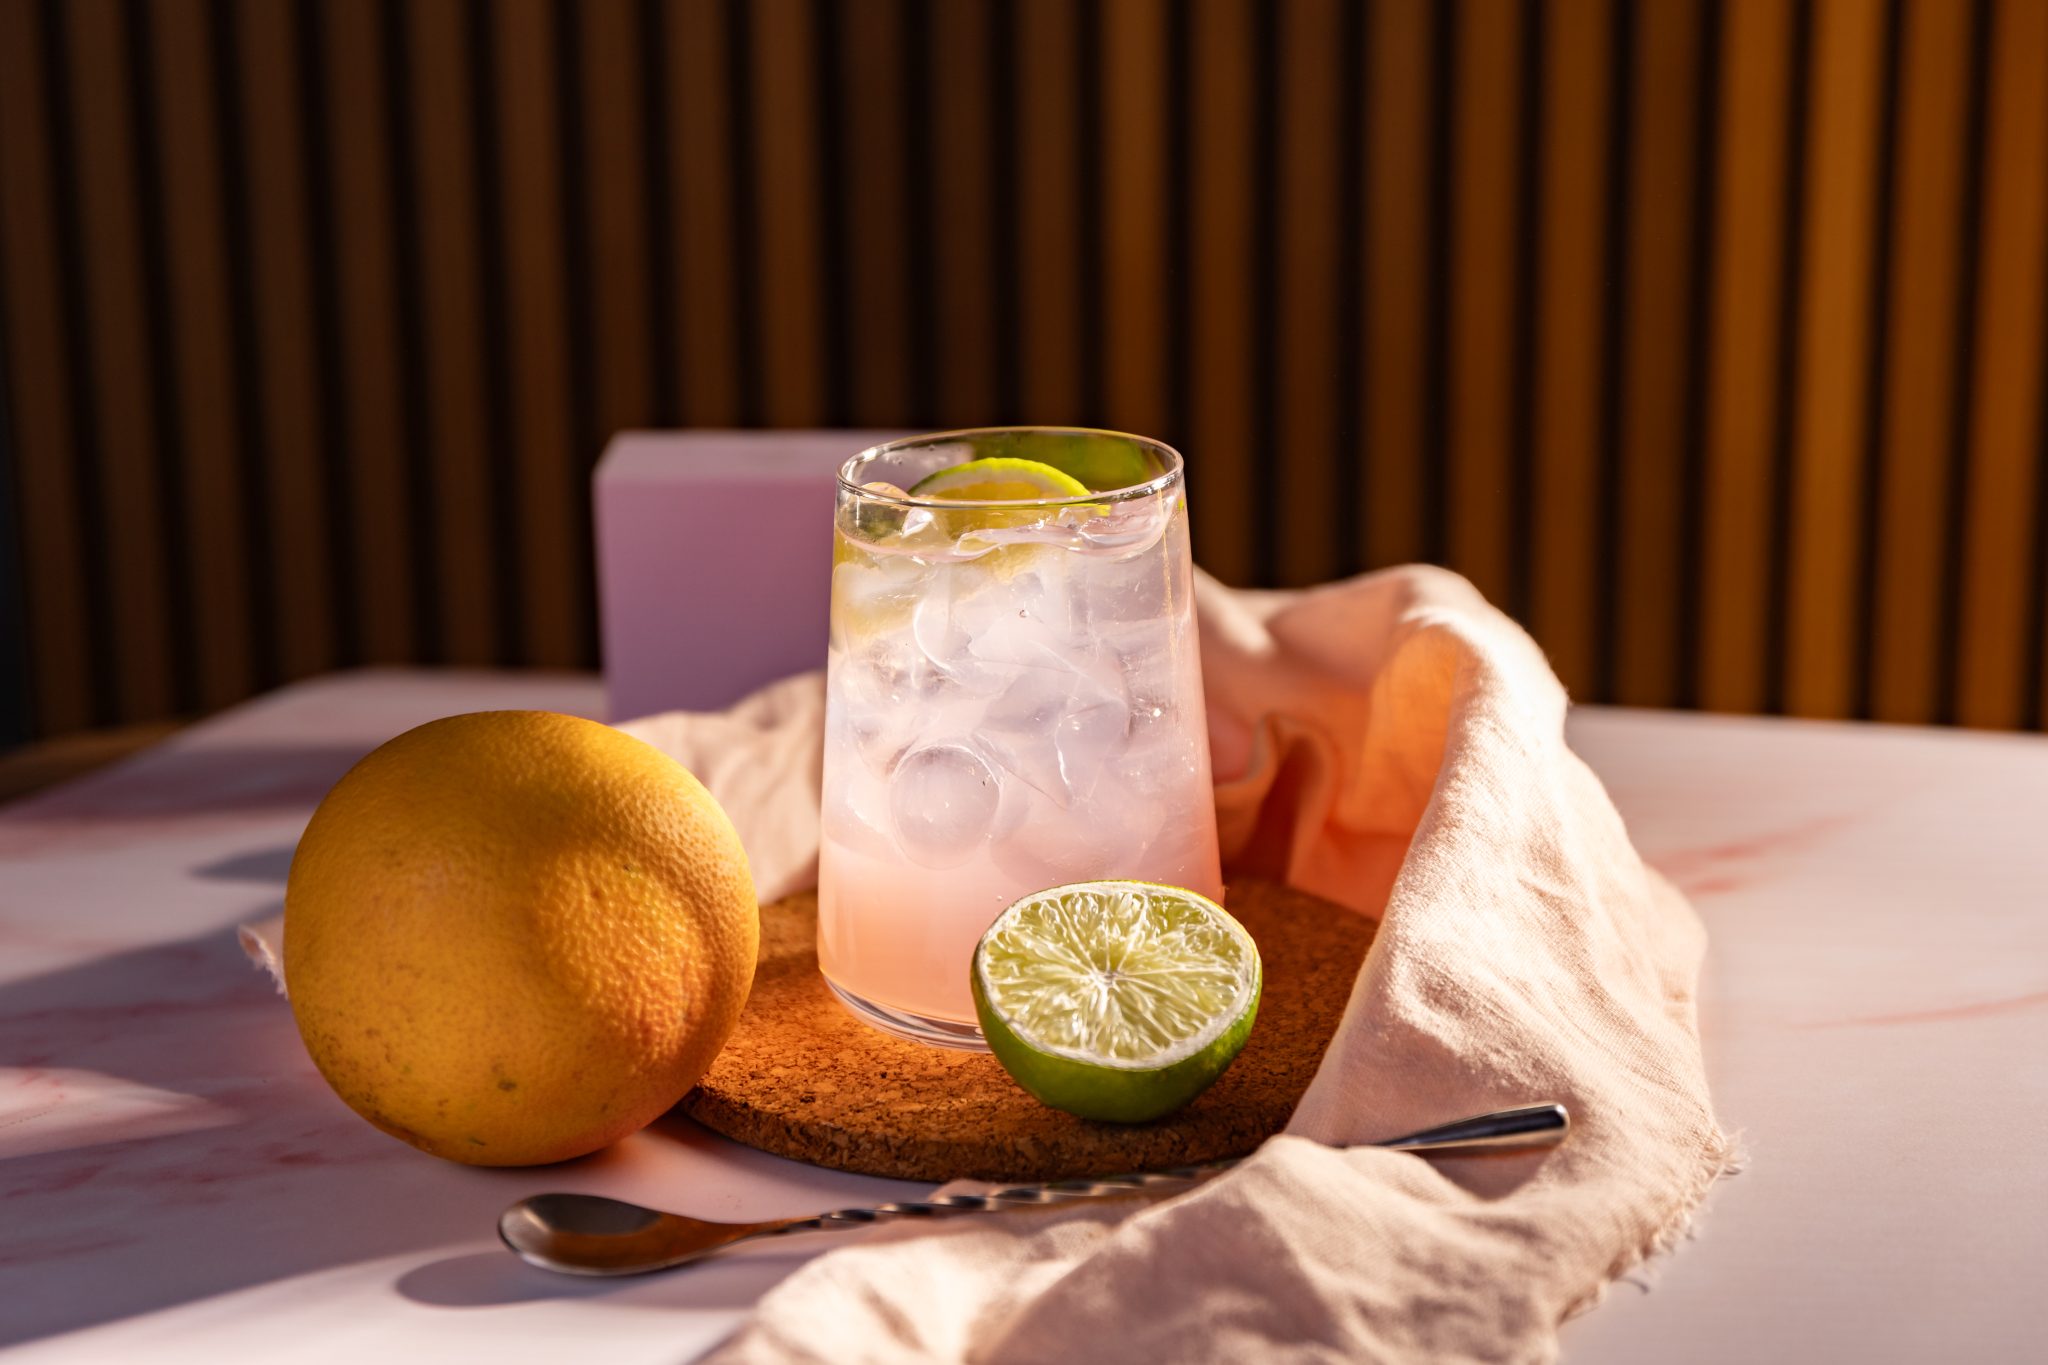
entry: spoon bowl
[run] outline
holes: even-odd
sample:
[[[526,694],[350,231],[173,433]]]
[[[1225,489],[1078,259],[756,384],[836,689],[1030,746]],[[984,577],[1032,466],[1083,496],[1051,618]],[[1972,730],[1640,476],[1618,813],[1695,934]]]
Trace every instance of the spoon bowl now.
[[[740,1225],[697,1219],[602,1196],[573,1193],[549,1193],[529,1197],[510,1206],[499,1219],[499,1236],[510,1249],[532,1264],[563,1273],[593,1276],[610,1276],[643,1273],[682,1264],[746,1237],[777,1229],[794,1220]]]

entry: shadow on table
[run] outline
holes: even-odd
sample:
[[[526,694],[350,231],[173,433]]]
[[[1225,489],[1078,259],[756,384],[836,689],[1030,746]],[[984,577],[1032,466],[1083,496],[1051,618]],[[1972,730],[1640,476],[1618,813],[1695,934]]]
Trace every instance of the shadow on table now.
[[[0,1128],[0,1347],[79,1330],[326,1270],[459,1245],[476,1246],[510,1202],[548,1186],[631,1188],[651,1167],[724,1143],[672,1115],[643,1137],[575,1161],[538,1169],[471,1169],[427,1157],[371,1128],[336,1099],[304,1053],[288,1006],[238,949],[232,923],[193,938],[132,950],[0,985],[0,1061],[22,1086],[44,1089],[47,1104],[14,1093]],[[485,1307],[545,1299],[618,1298],[652,1308],[711,1310],[745,1307],[812,1253],[751,1247],[684,1273],[595,1282],[547,1274],[502,1251],[453,1256],[406,1271],[393,1288],[413,1303],[442,1308]],[[197,876],[272,881],[286,850],[265,849],[207,864]],[[740,1153],[743,1160],[815,1174],[761,1153]],[[276,902],[236,914],[237,923],[272,912]]]
[[[558,1275],[529,1265],[503,1250],[456,1255],[409,1270],[397,1280],[395,1288],[404,1298],[424,1306],[455,1309],[484,1308],[547,1300],[629,1297],[671,1307],[704,1310],[740,1310],[751,1306],[758,1298],[823,1248],[821,1244],[808,1250],[756,1248],[738,1249],[714,1261],[682,1269],[642,1276],[593,1278]]]
[[[501,1208],[534,1187],[534,1172],[465,1169],[425,1157],[365,1125],[332,1094],[305,1056],[289,1008],[241,954],[231,924],[197,937],[106,956],[0,986],[0,1064],[14,1072],[6,1123],[0,1126],[0,1346],[71,1331],[337,1266],[463,1242],[491,1229]],[[603,1153],[563,1167],[586,1175],[614,1158]]]
[[[281,886],[286,883],[296,846],[295,842],[228,856],[193,870],[193,875],[211,880],[273,884]]]
[[[598,1298],[613,1294],[633,1285],[630,1279],[576,1278],[558,1275],[527,1265],[503,1249],[452,1256],[405,1272],[394,1284],[399,1294],[414,1303],[441,1308],[479,1308],[545,1300]]]
[[[55,853],[130,845],[141,827],[188,829],[197,821],[241,818],[272,811],[310,810],[368,750],[363,744],[180,747],[175,744],[156,747],[117,765],[10,804],[0,811],[0,855],[48,857]]]
[[[479,1244],[506,1205],[546,1184],[626,1183],[651,1153],[674,1154],[674,1140],[660,1135],[542,1171],[472,1169],[431,1159],[372,1129],[336,1098],[305,1056],[289,1008],[236,945],[235,926],[275,913],[280,899],[261,891],[221,908],[218,926],[187,938],[110,952],[87,909],[44,897],[34,916],[0,883],[8,945],[90,959],[0,984],[0,1066],[7,1076],[0,1114],[0,1347],[89,1328],[337,1268]],[[148,872],[138,825],[182,836],[210,820],[238,830],[252,813],[308,811],[367,745],[152,751],[110,772],[14,805],[0,815],[0,857],[121,857],[145,896],[160,878],[167,903],[203,885],[252,884],[281,892],[292,850],[272,832],[243,851],[219,839],[199,865]],[[713,1307],[745,1304],[801,1258],[780,1257],[612,1288],[550,1277],[503,1254],[438,1260],[405,1274],[396,1292],[437,1307],[483,1306],[542,1298],[629,1294],[650,1306]]]

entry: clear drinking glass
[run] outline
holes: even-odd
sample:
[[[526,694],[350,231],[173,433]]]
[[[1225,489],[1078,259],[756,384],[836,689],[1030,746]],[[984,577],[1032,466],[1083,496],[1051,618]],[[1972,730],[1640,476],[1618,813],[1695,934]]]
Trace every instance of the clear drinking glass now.
[[[836,506],[819,878],[819,960],[829,985],[865,1021],[915,1040],[979,1048],[968,970],[977,940],[1003,908],[1030,892],[1085,879],[1120,878],[1174,884],[1220,898],[1221,882],[1191,577],[1183,462],[1172,448],[1139,437],[1075,429],[1017,428],[952,432],[886,443],[855,456],[840,471]],[[1078,497],[965,503],[904,493],[929,475],[978,458],[1032,458],[1074,474],[1090,491]]]

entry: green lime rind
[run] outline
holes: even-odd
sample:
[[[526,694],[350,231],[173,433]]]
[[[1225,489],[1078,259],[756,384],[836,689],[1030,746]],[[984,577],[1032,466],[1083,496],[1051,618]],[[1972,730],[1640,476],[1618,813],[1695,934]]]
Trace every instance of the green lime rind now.
[[[913,496],[930,499],[954,498],[973,501],[1040,501],[1084,497],[1090,491],[1083,483],[1059,469],[1038,461],[1019,458],[982,458],[935,472],[916,483],[910,491]]]
[[[1147,483],[1159,472],[1140,445],[1129,438],[1109,433],[1050,430],[1024,430],[984,433],[973,437],[973,449],[980,458],[1023,458],[1058,469],[1081,483],[1088,491],[1107,492]]]
[[[1212,901],[1184,889],[1134,882],[1095,882],[1055,888],[1023,899],[1000,915],[975,949],[970,985],[983,1035],[1005,1070],[1040,1102],[1087,1119],[1125,1123],[1154,1121],[1186,1106],[1219,1077],[1241,1051],[1254,1025],[1264,977],[1256,946],[1240,924]]]

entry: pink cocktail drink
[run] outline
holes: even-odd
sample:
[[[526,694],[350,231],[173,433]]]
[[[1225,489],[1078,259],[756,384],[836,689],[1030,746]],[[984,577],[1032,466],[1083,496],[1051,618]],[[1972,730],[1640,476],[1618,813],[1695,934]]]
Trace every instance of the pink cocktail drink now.
[[[836,514],[819,896],[819,957],[827,982],[868,1022],[927,1042],[980,1046],[968,980],[973,947],[998,913],[1025,894],[1070,882],[1110,877],[1161,882],[1219,897],[1221,890],[1180,457],[1163,445],[1113,434],[1030,429],[946,434],[876,447],[843,469]],[[1065,466],[1090,487],[1086,496],[971,503],[899,492],[934,473],[993,453]]]

